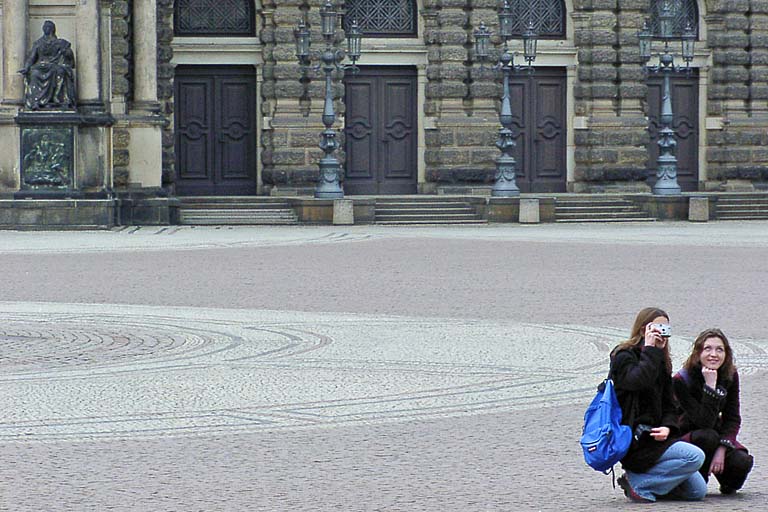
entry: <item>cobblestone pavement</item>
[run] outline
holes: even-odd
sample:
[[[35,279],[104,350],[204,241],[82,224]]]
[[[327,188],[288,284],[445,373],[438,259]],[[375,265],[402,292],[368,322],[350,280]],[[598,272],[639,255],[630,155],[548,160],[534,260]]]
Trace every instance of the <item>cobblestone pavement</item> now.
[[[742,378],[743,425],[741,439],[756,455],[756,465],[743,493],[721,498],[713,481],[705,504],[658,503],[659,510],[768,510],[768,485],[765,469],[768,349],[766,330],[768,223],[693,223],[397,229],[370,226],[299,228],[148,228],[86,233],[0,233],[0,302],[0,511],[438,510],[443,511],[550,510],[610,510],[635,508],[607,478],[584,465],[578,444],[583,411],[607,368],[607,352],[624,337],[638,308],[656,303],[669,311],[675,331],[672,348],[678,367],[698,329],[716,323],[732,337]]]

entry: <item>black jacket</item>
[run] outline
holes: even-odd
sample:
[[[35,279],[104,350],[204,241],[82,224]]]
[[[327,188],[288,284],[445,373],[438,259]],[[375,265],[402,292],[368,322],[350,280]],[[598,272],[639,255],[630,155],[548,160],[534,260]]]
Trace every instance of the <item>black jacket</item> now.
[[[611,375],[619,402],[622,408],[622,423],[632,426],[634,432],[638,425],[643,424],[653,427],[665,426],[670,428],[670,434],[667,440],[662,442],[656,441],[647,433],[632,442],[630,449],[621,462],[625,470],[641,473],[645,472],[653,466],[670,445],[677,441],[678,429],[676,409],[673,396],[671,377],[667,371],[664,359],[664,353],[660,348],[640,346],[613,352],[611,358]]]
[[[737,440],[741,424],[739,388],[739,377],[736,371],[730,379],[719,381],[714,390],[705,385],[700,364],[696,366],[687,372],[687,379],[683,377],[683,369],[673,377],[673,391],[680,405],[682,413],[680,420],[681,431],[685,433],[699,429],[715,429],[720,435],[722,444],[730,448],[745,449]]]

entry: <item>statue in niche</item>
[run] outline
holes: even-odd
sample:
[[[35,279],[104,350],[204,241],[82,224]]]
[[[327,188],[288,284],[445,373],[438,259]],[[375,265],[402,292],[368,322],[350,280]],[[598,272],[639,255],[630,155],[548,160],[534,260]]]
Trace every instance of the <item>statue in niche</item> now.
[[[57,37],[55,24],[49,20],[43,23],[43,36],[35,41],[25,61],[24,67],[18,72],[25,76],[25,105],[28,110],[74,109],[76,105],[76,97],[74,67],[75,67],[74,55],[69,41]]]

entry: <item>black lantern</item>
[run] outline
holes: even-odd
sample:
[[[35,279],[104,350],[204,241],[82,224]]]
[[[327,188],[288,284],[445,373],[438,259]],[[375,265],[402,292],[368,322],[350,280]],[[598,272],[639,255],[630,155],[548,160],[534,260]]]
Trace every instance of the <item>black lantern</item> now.
[[[331,0],[326,0],[325,4],[321,7],[320,11],[322,31],[323,36],[327,38],[335,37],[338,13]]]
[[[521,37],[523,37],[524,53],[524,57],[529,66],[535,59],[537,50],[537,35],[534,29],[533,21],[529,21],[528,27]]]
[[[483,22],[481,22],[479,28],[474,31],[475,41],[475,55],[478,60],[483,61],[487,60],[490,54],[489,49],[489,43],[491,35],[490,31]]]
[[[353,19],[349,27],[346,32],[348,51],[348,55],[354,64],[361,56],[361,50],[362,32],[359,27],[356,19]]]
[[[294,34],[296,46],[296,56],[301,63],[306,63],[309,58],[311,40],[310,35],[311,35],[309,29],[304,20],[300,20],[297,26],[294,30]]]
[[[513,14],[511,5],[509,0],[504,0],[504,2],[498,13],[499,25],[499,35],[505,42],[513,37]]]
[[[696,38],[696,34],[693,28],[689,22],[688,22],[683,32],[682,37],[682,53],[683,59],[688,66],[694,57],[694,47]]]
[[[649,27],[647,18],[644,22],[642,30],[638,32],[639,45],[640,55],[641,60],[645,63],[649,61],[651,57],[652,43],[652,39],[653,35]]]
[[[672,38],[674,33],[674,19],[675,15],[673,6],[671,0],[663,0],[660,6],[659,19],[660,33],[660,37],[665,40],[668,40]]]

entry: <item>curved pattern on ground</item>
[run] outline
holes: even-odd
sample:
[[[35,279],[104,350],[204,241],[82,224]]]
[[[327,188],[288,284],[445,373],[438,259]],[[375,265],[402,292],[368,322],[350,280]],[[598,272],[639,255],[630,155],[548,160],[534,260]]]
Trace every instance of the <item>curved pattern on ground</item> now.
[[[320,428],[359,423],[374,423],[536,408],[586,401],[606,372],[608,351],[624,336],[622,330],[499,322],[264,311],[192,310],[145,307],[56,304],[0,304],[0,441],[30,442],[71,439],[207,435],[260,430]],[[766,343],[759,340],[734,341],[744,375],[766,370]],[[691,341],[679,340],[682,345],[674,353],[683,354]]]

